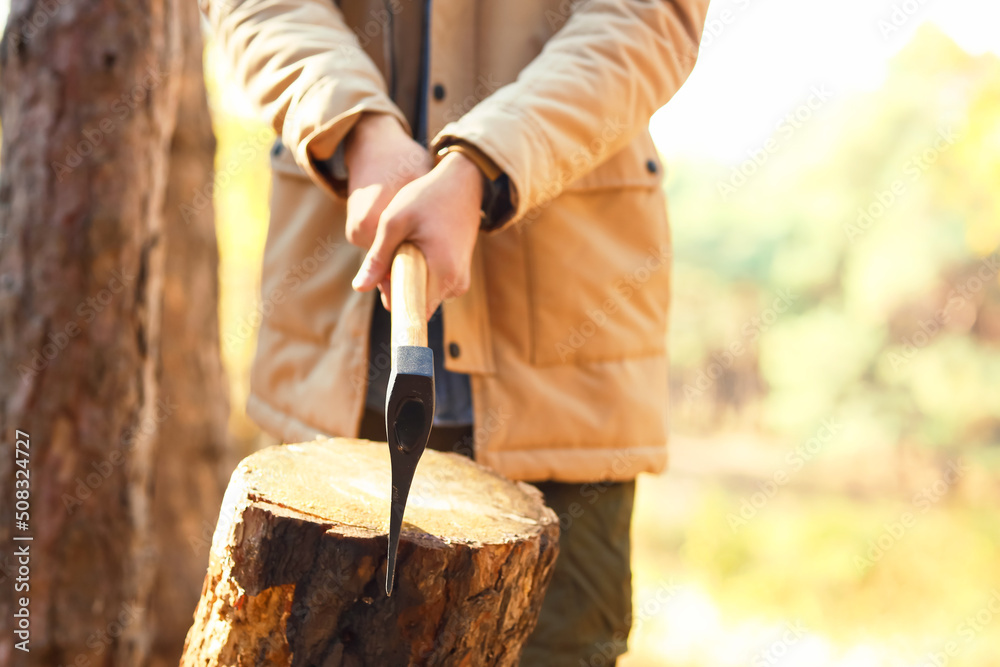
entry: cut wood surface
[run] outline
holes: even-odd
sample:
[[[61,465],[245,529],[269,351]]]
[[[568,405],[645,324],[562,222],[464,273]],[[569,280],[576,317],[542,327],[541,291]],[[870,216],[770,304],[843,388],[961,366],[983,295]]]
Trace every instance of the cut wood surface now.
[[[505,479],[459,455],[427,450],[419,465],[407,505],[392,598],[384,593],[390,488],[388,445],[349,439],[325,440],[267,448],[243,460],[231,478],[213,541],[208,572],[181,665],[469,665],[516,665],[524,641],[533,628],[558,550],[558,520],[533,487]]]

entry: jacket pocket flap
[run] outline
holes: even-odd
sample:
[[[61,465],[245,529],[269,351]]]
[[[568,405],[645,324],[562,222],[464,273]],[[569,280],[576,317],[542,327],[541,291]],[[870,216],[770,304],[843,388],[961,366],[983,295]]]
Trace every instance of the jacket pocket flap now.
[[[608,188],[634,187],[639,188],[651,188],[660,187],[664,173],[662,161],[648,131],[643,131],[629,144],[588,173],[567,185],[565,191],[575,191]]]

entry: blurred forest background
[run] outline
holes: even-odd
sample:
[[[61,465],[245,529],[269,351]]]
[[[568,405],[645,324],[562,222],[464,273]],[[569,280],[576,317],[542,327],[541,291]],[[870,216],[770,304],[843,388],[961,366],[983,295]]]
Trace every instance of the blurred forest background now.
[[[672,469],[666,476],[641,478],[634,532],[636,563],[635,627],[624,667],[762,665],[994,665],[1000,653],[1000,328],[1000,61],[994,54],[971,56],[934,26],[924,26],[892,58],[887,78],[879,88],[829,100],[820,88],[807,113],[795,105],[744,160],[669,159],[667,183],[675,239],[672,333]],[[214,194],[220,243],[222,351],[231,381],[231,428],[251,450],[262,438],[242,412],[258,314],[257,276],[266,230],[270,133],[250,118],[235,93],[209,80],[219,146]],[[209,48],[209,76],[223,70]]]
[[[871,3],[878,18],[858,29],[893,52],[883,77],[854,88],[816,74],[813,84],[784,86],[788,104],[773,98],[763,134],[748,121],[753,109],[684,101],[690,90],[718,84],[717,69],[759,49],[794,65],[801,43],[825,39],[848,60],[856,46],[826,24],[825,11],[784,0],[722,0],[714,2],[702,57],[687,87],[652,126],[668,166],[666,182],[675,236],[672,326],[671,472],[640,479],[633,535],[635,566],[634,629],[624,667],[702,667],[800,665],[814,667],[923,666],[988,667],[1000,660],[1000,234],[1000,60],[996,49],[968,51],[947,32],[921,19],[930,0]],[[238,458],[271,443],[243,413],[260,312],[259,277],[268,213],[270,129],[255,121],[209,44],[205,70],[217,144],[215,180],[195,179],[181,214],[197,214],[214,204],[220,256],[220,338],[230,397],[229,432]],[[984,17],[969,11],[962,21],[999,34],[1000,14],[991,1],[951,4],[989,8]],[[779,4],[786,15],[787,43],[754,35],[754,27],[775,17]],[[194,552],[208,544],[215,516],[182,529]],[[727,152],[705,147],[711,134],[721,146],[742,131],[745,144]],[[782,72],[760,70],[759,83],[780,81]],[[833,9],[843,23],[860,21],[847,9]],[[758,97],[776,96],[764,85]]]

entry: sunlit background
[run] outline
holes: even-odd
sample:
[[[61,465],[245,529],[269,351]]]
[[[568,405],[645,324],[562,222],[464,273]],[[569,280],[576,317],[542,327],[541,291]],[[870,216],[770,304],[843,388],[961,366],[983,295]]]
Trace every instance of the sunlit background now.
[[[1000,664],[1000,291],[998,287],[1000,219],[1000,2],[943,0],[808,2],[788,0],[717,0],[712,7],[699,65],[681,93],[653,119],[652,130],[669,168],[666,181],[676,244],[671,342],[673,359],[672,468],[665,476],[641,478],[634,527],[635,580],[634,629],[624,667],[951,665],[985,667]],[[223,349],[232,380],[233,430],[249,443],[260,442],[240,408],[246,396],[260,257],[267,227],[267,141],[210,47],[208,68],[220,145],[216,199],[222,255]]]
[[[947,665],[985,667],[1000,664],[1000,169],[1000,3],[990,0],[843,0],[834,4],[783,0],[715,0],[697,68],[683,90],[653,119],[652,132],[665,159],[675,245],[671,348],[673,371],[671,472],[641,479],[634,523],[635,589],[633,633],[624,667]],[[242,412],[253,351],[261,255],[267,227],[269,130],[256,121],[210,45],[207,72],[219,145],[215,194],[222,263],[222,348],[232,387],[231,430],[249,451],[268,442]]]

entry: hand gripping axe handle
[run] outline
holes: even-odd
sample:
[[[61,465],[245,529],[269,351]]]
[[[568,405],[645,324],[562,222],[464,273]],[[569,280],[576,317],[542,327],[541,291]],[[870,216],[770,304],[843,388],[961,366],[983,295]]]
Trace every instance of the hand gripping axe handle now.
[[[391,468],[391,499],[386,581],[386,595],[391,596],[399,538],[408,495],[418,462],[426,446],[434,417],[435,399],[433,351],[428,347],[426,308],[427,266],[423,253],[412,243],[404,243],[398,249],[391,266],[391,331],[392,365],[387,394],[385,416]]]

